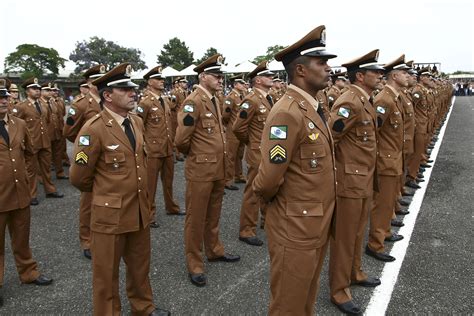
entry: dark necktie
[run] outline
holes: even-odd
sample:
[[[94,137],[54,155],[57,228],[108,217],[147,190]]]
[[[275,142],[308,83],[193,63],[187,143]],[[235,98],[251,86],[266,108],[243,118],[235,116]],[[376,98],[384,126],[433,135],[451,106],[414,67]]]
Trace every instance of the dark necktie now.
[[[40,115],[42,114],[41,107],[38,101],[35,101],[35,106],[37,110]]]
[[[373,100],[374,102],[372,95],[369,99],[369,101],[373,106]]]
[[[326,123],[326,121],[323,110],[321,105],[319,105],[317,111],[317,112],[320,116],[323,122]]]
[[[218,114],[217,106],[216,102],[215,97],[212,97],[211,100],[214,106],[215,111],[216,113],[216,117]]]
[[[271,96],[272,95],[267,94],[266,98],[268,101],[271,107],[273,107],[274,103],[273,104],[273,100]]]
[[[165,106],[163,98],[160,96],[159,99],[159,101],[164,111],[165,111]]]
[[[8,146],[9,148],[10,144],[9,135],[7,131],[5,126],[6,122],[3,120],[1,120],[0,123],[0,134],[4,139]]]
[[[240,94],[240,99],[242,102],[244,98],[243,94]]]
[[[126,117],[122,124],[123,125],[125,129],[125,133],[127,136],[134,151],[135,151],[136,143],[134,135],[131,127],[131,123],[129,119],[127,118]]]

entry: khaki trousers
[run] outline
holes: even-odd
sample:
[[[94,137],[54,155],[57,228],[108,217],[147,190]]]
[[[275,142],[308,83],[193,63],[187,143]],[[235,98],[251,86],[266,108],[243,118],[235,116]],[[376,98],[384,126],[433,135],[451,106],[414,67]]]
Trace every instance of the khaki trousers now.
[[[90,228],[91,214],[92,192],[81,192],[79,211],[79,236],[81,247],[83,250],[91,248],[91,233]]]
[[[357,199],[353,198],[337,197],[335,221],[335,231],[333,235],[330,239],[330,251],[329,274],[331,301],[341,304],[352,300],[350,286],[353,281],[359,282],[367,279],[367,274],[363,272],[361,263],[362,259],[362,250],[368,219],[371,202],[371,198],[363,198]]]
[[[158,177],[161,176],[161,179],[166,212],[170,214],[179,212],[179,207],[173,198],[173,190],[174,168],[174,160],[173,156],[169,156],[160,158],[149,157],[147,158],[148,178],[148,191],[150,200],[152,207],[152,218],[155,218],[156,210],[156,206],[155,199],[157,187]]]
[[[56,192],[56,188],[53,183],[51,179],[51,175],[50,170],[52,161],[51,150],[50,148],[42,148],[30,159],[26,159],[27,174],[30,187],[31,198],[37,198],[37,175],[40,175],[43,182],[44,188],[46,193],[51,193]]]
[[[56,175],[56,177],[61,177],[65,175],[63,165],[63,156],[62,139],[57,139],[59,140],[55,140],[51,141],[52,162]]]
[[[97,316],[110,315],[121,315],[121,305],[119,291],[119,268],[122,257],[126,266],[126,289],[132,311],[132,315],[149,315],[155,308],[153,301],[153,296],[149,278],[150,258],[150,229],[147,227],[137,231],[121,234],[105,234],[93,231],[91,234],[92,239],[91,248],[93,255],[92,259],[93,277],[93,314]]]
[[[11,246],[17,270],[22,283],[29,283],[38,278],[40,274],[37,268],[37,263],[32,257],[31,249],[29,244],[30,230],[30,206],[20,209],[4,212],[0,212],[0,286],[3,286],[4,280],[4,272],[5,268],[4,264],[5,258],[5,232],[7,225],[11,241]]]
[[[252,184],[258,172],[258,166],[254,166],[248,165],[247,182],[244,190],[241,208],[240,213],[240,227],[239,236],[244,238],[256,236],[256,230],[258,219],[260,207],[260,201],[254,193]]]
[[[203,182],[187,181],[186,186],[186,215],[184,231],[186,263],[189,273],[196,274],[204,272],[204,267],[202,253],[203,243],[205,249],[205,253],[208,259],[212,259],[220,257],[224,255],[224,247],[219,237],[219,224],[224,190],[225,180],[216,180],[218,181]]]

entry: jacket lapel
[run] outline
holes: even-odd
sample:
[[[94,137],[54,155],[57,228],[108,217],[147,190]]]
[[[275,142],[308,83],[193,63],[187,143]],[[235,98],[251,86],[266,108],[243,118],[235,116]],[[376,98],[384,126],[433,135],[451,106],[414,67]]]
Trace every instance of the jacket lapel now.
[[[102,112],[102,118],[106,126],[110,128],[110,134],[119,141],[126,147],[131,151],[133,151],[131,144],[125,133],[119,125],[117,121],[104,109]]]

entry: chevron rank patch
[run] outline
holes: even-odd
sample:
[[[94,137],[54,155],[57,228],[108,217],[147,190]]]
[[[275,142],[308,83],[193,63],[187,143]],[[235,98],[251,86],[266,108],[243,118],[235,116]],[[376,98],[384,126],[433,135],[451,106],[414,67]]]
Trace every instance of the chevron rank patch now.
[[[75,115],[76,113],[74,109],[75,108],[70,108],[68,112],[70,115]]]
[[[81,165],[87,165],[88,159],[88,155],[83,151],[81,151],[77,153],[75,159],[75,163]]]
[[[280,125],[278,126],[271,126],[270,131],[270,140],[283,140],[287,139],[287,132],[288,126],[286,125]]]
[[[183,111],[185,112],[183,113],[193,113],[194,111],[194,106],[191,104],[186,104],[184,107]]]
[[[337,115],[342,117],[347,118],[350,116],[350,111],[352,111],[348,108],[342,107],[340,107],[338,111]]]
[[[376,111],[376,112],[381,114],[385,114],[385,108],[381,106],[377,106]]]
[[[81,146],[89,146],[90,144],[90,136],[88,135],[81,135],[80,137],[79,135],[79,140],[78,145]]]
[[[286,149],[279,144],[274,146],[270,149],[270,162],[276,164],[281,164],[286,162],[287,160],[287,158]]]

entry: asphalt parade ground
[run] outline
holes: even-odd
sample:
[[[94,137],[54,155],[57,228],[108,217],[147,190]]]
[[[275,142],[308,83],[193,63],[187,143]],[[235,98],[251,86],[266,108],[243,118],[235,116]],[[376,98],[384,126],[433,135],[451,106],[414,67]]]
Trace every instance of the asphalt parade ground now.
[[[382,285],[375,289],[352,287],[352,294],[355,301],[370,315],[405,315],[409,314],[464,315],[474,313],[472,236],[474,177],[474,97],[458,97],[432,154],[436,158],[433,168],[425,173],[426,181],[414,196],[400,233],[406,237],[402,244],[388,245],[397,261],[385,264],[363,255],[363,266],[368,274],[382,279]],[[258,229],[258,236],[265,241],[264,247],[252,247],[238,240],[239,213],[244,184],[237,184],[239,191],[226,191],[222,210],[220,232],[227,252],[242,256],[239,263],[205,263],[208,280],[206,287],[198,288],[190,283],[185,265],[183,237],[184,217],[165,215],[160,183],[157,194],[157,211],[160,228],[152,229],[152,253],[150,277],[156,305],[177,315],[267,315],[269,296],[269,261],[264,230]],[[5,254],[4,306],[0,308],[0,315],[88,315],[92,313],[92,281],[91,262],[83,256],[79,246],[78,231],[79,192],[65,180],[57,180],[52,176],[59,190],[66,195],[63,199],[44,199],[43,187],[39,187],[39,205],[32,208],[31,231],[31,248],[42,273],[54,279],[54,284],[44,287],[20,284],[7,236]],[[340,314],[329,300],[327,260],[321,275],[321,283],[317,306],[317,315]],[[177,162],[174,183],[175,197],[184,210],[184,163]],[[121,296],[124,315],[131,313],[125,291],[125,269],[121,267]]]

